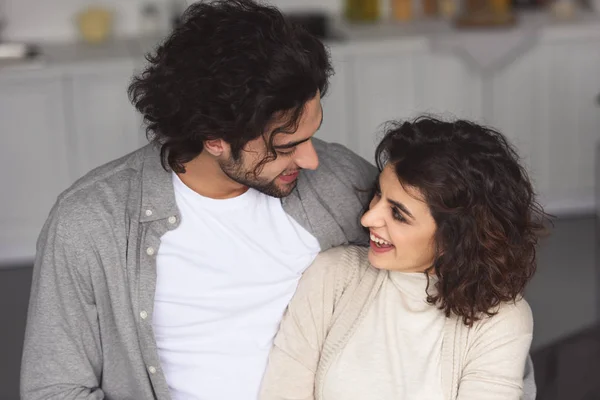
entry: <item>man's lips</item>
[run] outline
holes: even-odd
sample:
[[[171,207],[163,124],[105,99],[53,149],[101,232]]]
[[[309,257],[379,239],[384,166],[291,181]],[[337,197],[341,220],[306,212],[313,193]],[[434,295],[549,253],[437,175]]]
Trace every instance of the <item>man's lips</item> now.
[[[299,172],[298,170],[288,174],[281,174],[279,177],[282,181],[286,183],[290,183],[296,180],[299,174]]]

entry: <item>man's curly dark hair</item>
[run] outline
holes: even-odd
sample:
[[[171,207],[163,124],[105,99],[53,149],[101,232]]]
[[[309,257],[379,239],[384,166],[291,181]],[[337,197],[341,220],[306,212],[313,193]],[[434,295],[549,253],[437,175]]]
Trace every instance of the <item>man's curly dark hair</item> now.
[[[380,170],[390,162],[401,184],[418,189],[423,196],[437,225],[435,236],[436,256],[432,269],[438,278],[436,294],[428,296],[428,303],[437,305],[449,316],[453,314],[460,316],[468,327],[485,315],[494,315],[496,306],[503,302],[515,301],[519,297],[536,270],[536,246],[540,235],[546,231],[548,217],[536,200],[532,185],[516,151],[502,134],[493,129],[462,120],[445,122],[429,117],[421,117],[411,122],[392,122],[376,151],[376,160]]]
[[[329,55],[323,44],[299,25],[293,24],[275,8],[249,0],[217,0],[193,3],[185,12],[180,24],[155,52],[147,56],[148,65],[142,73],[134,78],[128,89],[130,100],[145,118],[148,138],[160,146],[163,166],[168,165],[174,172],[184,172],[184,165],[202,152],[204,140],[223,139],[231,145],[234,158],[238,158],[241,150],[247,142],[267,133],[274,118],[285,117],[285,122],[279,131],[294,132],[302,113],[304,105],[318,94],[325,95],[332,70]],[[275,158],[271,136],[269,147],[270,157]]]

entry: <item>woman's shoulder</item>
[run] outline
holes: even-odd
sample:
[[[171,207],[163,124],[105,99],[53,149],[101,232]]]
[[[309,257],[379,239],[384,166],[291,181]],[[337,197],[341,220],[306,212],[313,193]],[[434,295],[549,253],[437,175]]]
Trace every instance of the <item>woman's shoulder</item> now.
[[[368,248],[360,246],[350,245],[345,245],[331,248],[318,254],[308,270],[321,270],[329,272],[337,278],[357,278],[363,275],[371,267],[368,258]]]
[[[493,311],[493,315],[489,316],[485,316],[479,320],[473,325],[473,329],[477,332],[484,333],[492,331],[500,336],[505,333],[518,334],[533,334],[533,318],[532,311],[528,303],[524,298],[521,297],[516,300],[509,302],[503,302],[496,307]]]
[[[339,265],[342,264],[357,268],[362,267],[364,270],[368,265],[368,249],[367,247],[352,245],[344,245],[331,248],[318,254],[313,263],[314,264]]]
[[[303,275],[302,280],[306,282],[321,282],[324,286],[335,288],[336,298],[348,289],[357,286],[371,268],[368,258],[368,248],[352,245],[346,245],[329,249],[318,254],[316,258]]]

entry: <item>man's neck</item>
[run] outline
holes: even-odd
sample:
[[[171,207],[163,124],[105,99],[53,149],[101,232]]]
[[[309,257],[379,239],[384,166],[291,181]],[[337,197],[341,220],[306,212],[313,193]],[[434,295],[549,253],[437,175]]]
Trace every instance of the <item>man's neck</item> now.
[[[185,164],[186,173],[177,173],[182,182],[191,189],[203,196],[215,199],[225,199],[237,197],[247,191],[248,187],[240,184],[234,181],[225,174],[220,167],[216,159],[203,152],[193,160]]]

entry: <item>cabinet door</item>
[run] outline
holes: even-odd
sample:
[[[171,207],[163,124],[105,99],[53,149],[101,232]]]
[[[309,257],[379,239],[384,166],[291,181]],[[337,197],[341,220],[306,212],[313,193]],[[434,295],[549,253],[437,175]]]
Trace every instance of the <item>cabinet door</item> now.
[[[141,118],[129,101],[127,94],[128,85],[133,75],[134,67],[133,61],[123,61],[104,65],[96,64],[87,68],[80,68],[72,74],[70,96],[72,103],[72,122],[73,142],[75,146],[76,162],[75,168],[78,176],[82,176],[92,169],[137,149],[145,140],[141,127]]]
[[[0,264],[5,264],[17,261],[29,261],[34,257],[36,239],[58,194],[70,184],[71,179],[67,157],[67,134],[66,130],[63,89],[60,77],[56,76],[41,77],[23,73],[16,77],[10,78],[4,77],[0,78],[0,129],[3,139],[0,149],[0,181],[2,185],[0,196]]]
[[[354,147],[352,141],[353,136],[348,123],[350,101],[349,96],[350,89],[347,80],[350,77],[348,71],[352,68],[351,61],[345,56],[332,50],[332,63],[336,73],[331,78],[328,92],[322,100],[323,114],[323,124],[315,136],[329,142],[340,143],[350,148]]]
[[[559,43],[544,46],[545,64],[549,68],[547,85],[549,89],[548,97],[547,122],[549,153],[547,162],[548,178],[547,199],[553,207],[585,212],[593,210],[595,205],[595,148],[600,138],[600,108],[597,102],[597,97],[600,92],[600,45],[596,42],[580,41],[576,43]]]
[[[355,151],[368,160],[374,162],[374,151],[382,135],[383,125],[387,120],[409,118],[414,114],[417,107],[418,93],[418,74],[415,61],[416,57],[411,51],[404,54],[387,56],[373,54],[356,56],[353,71],[354,90],[352,111],[353,125],[355,129]]]
[[[600,109],[597,102],[600,86],[600,47],[594,42],[543,43],[525,55],[494,78],[492,95],[493,113],[491,117],[492,123],[512,138],[519,149],[531,171],[538,191],[548,210],[555,213],[590,212],[594,209],[595,200],[594,191],[595,184],[594,171],[595,147],[600,137]]]
[[[547,193],[549,179],[547,164],[549,153],[548,143],[549,135],[547,131],[549,106],[547,96],[549,95],[548,78],[549,68],[544,65],[545,61],[543,51],[540,47],[536,46],[504,69],[496,73],[492,80],[489,91],[486,95],[486,99],[490,105],[490,111],[488,116],[490,124],[508,137],[511,142],[516,148],[532,178],[536,189],[540,194]]]
[[[360,154],[373,161],[375,148],[381,137],[387,120],[409,120],[423,114],[431,114],[445,119],[466,118],[483,121],[482,92],[482,77],[471,71],[460,57],[450,54],[442,54],[432,53],[429,49],[415,46],[413,48],[395,49],[392,56],[373,52],[356,56],[352,72],[353,76],[352,87],[354,88],[352,108],[353,127],[355,127],[356,147]]]
[[[444,119],[467,119],[480,122],[484,122],[484,106],[482,101],[483,87],[484,89],[482,72],[468,65],[464,58],[458,54],[437,52],[426,52],[420,57],[419,80],[421,87],[417,103],[417,112],[422,113],[429,113]]]

